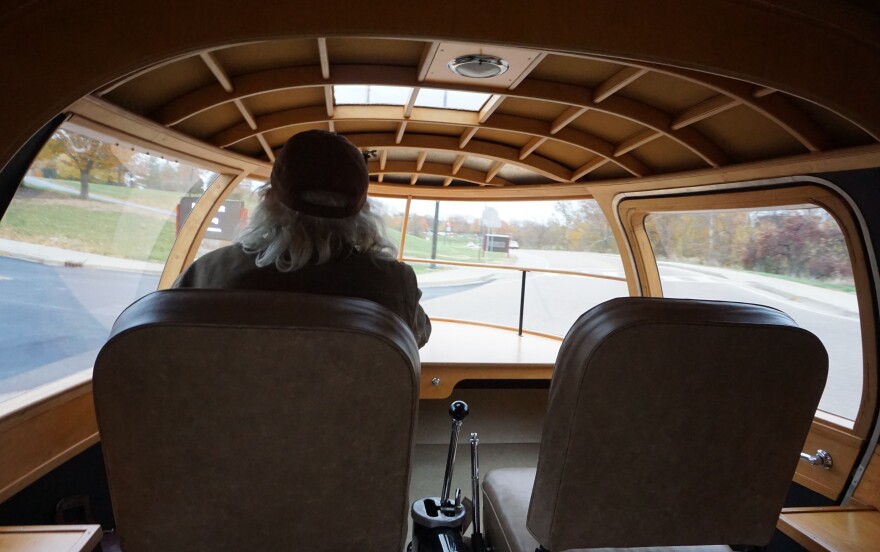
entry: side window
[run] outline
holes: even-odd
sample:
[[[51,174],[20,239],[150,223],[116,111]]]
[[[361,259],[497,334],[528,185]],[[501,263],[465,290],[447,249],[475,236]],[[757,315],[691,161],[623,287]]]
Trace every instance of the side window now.
[[[873,335],[859,313],[866,308],[853,262],[859,258],[852,246],[860,247],[854,228],[843,227],[837,217],[851,220],[843,202],[827,190],[805,187],[763,192],[722,193],[711,198],[703,196],[654,198],[631,201],[626,213],[637,229],[634,241],[642,252],[643,266],[643,283],[648,294],[670,297],[735,301],[767,305],[787,313],[802,327],[814,333],[823,343],[829,355],[829,376],[819,407],[820,415],[844,427],[855,428],[863,407],[868,411],[873,405],[863,404],[865,378],[873,369],[873,354],[866,354],[864,337]]]
[[[829,213],[820,207],[693,213],[661,213],[648,215],[645,226],[658,263],[664,297],[715,299],[766,304],[786,312],[802,327],[809,330],[821,339],[829,355],[829,376],[819,409],[853,422],[857,414],[862,392],[862,356],[859,311],[850,259],[845,239],[837,223]]]
[[[174,240],[177,209],[181,196],[199,193],[216,177],[215,173],[133,149],[125,144],[108,142],[63,128],[46,144],[22,182],[0,224],[0,348],[5,352],[0,368],[0,402],[54,381],[91,369],[95,357],[117,315],[131,302],[156,288],[160,273]]]

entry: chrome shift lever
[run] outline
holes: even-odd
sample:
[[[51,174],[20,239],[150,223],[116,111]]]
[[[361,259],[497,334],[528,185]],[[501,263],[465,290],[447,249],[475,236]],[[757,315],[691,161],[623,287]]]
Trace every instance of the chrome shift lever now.
[[[452,420],[450,442],[441,495],[441,507],[448,507],[450,504],[450,497],[454,464],[456,456],[459,432],[463,421],[467,416],[469,412],[468,404],[461,400],[452,402],[449,409],[449,414]]]

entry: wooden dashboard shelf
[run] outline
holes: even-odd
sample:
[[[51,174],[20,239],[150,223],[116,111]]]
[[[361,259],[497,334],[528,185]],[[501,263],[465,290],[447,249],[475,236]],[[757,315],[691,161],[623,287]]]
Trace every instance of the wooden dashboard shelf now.
[[[872,508],[827,507],[825,508],[789,508],[784,510],[779,519],[777,526],[781,531],[811,552],[857,552],[880,551],[880,512]]]
[[[59,525],[57,526],[16,526],[0,527],[0,551],[7,552],[91,552],[101,542],[102,534],[101,525]]]

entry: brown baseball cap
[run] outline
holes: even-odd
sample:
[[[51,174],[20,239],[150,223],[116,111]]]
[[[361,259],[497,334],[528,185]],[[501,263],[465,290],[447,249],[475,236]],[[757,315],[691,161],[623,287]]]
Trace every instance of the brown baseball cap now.
[[[343,218],[358,214],[366,201],[369,179],[366,162],[360,150],[344,137],[331,132],[311,130],[296,134],[287,141],[275,161],[271,175],[271,189],[282,203],[292,209],[307,215],[326,218]],[[340,206],[323,205],[306,200],[310,191],[328,192],[340,200]]]

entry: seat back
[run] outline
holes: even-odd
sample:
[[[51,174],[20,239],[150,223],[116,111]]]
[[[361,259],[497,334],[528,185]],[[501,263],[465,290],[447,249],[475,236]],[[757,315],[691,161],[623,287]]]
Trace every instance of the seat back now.
[[[556,363],[527,524],[530,531],[545,549],[731,544],[765,545],[771,537],[827,377],[827,355],[820,341],[780,311],[767,307],[737,303],[624,297],[603,304],[582,315],[565,337]]]
[[[332,550],[402,549],[407,530],[408,490],[419,385],[418,349],[410,330],[394,313],[370,301],[336,297],[249,291],[169,290],[145,296],[121,314],[97,359],[94,374],[94,396],[114,510],[123,549],[127,552],[182,550],[222,551],[315,549]]]

